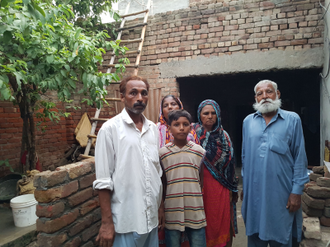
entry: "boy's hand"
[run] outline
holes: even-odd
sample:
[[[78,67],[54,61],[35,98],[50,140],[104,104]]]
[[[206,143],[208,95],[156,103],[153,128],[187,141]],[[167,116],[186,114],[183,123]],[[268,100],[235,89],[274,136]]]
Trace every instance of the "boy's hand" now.
[[[164,207],[164,203],[162,202],[159,208],[158,213],[158,219],[159,223],[158,228],[161,232],[165,227],[165,216]]]

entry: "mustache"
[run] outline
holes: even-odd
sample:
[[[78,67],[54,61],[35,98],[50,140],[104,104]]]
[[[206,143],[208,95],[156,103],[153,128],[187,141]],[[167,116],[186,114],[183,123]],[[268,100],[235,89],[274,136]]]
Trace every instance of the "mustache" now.
[[[261,104],[262,104],[266,102],[273,104],[275,103],[275,100],[269,99],[263,99],[258,103]]]
[[[146,106],[147,105],[142,102],[137,102],[139,103],[135,103],[133,106],[133,107],[137,107],[141,106],[145,108]]]

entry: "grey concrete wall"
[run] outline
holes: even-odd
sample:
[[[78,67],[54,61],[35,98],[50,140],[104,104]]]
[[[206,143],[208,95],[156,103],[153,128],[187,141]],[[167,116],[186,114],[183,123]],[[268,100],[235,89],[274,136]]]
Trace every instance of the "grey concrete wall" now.
[[[327,78],[321,79],[320,94],[320,149],[321,165],[323,165],[324,154],[325,140],[330,140],[330,73],[330,69],[329,58],[330,60],[329,51],[330,48],[329,45],[330,21],[330,14],[328,11],[325,16],[325,20],[327,24],[324,32],[325,41],[324,46],[324,65],[323,74]],[[325,0],[325,6],[329,6],[330,0]]]
[[[164,13],[164,12],[177,10],[187,8],[189,7],[189,0],[151,0],[150,16],[159,13]],[[119,3],[119,13],[122,14],[124,13],[128,2],[131,2],[129,13],[131,13],[143,10],[147,4],[148,0],[121,0]],[[137,17],[135,17],[131,17],[127,19],[133,19]]]
[[[267,51],[268,52],[255,51],[244,53],[235,53],[231,55],[213,56],[208,57],[200,56],[195,59],[180,61],[174,61],[160,64],[159,66],[162,78],[175,77],[201,76],[205,75],[222,74],[249,72],[258,72],[281,69],[292,69],[321,68],[323,64],[323,48],[317,46],[317,48],[301,50],[287,50],[283,51],[279,50]]]

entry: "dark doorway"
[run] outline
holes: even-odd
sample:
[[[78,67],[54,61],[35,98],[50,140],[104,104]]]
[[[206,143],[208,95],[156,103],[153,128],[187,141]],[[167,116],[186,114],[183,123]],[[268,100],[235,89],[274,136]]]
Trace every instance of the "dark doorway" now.
[[[178,78],[180,92],[180,96],[185,108],[192,114],[194,121],[198,121],[196,114],[199,103],[206,99],[213,99],[219,103],[221,110],[221,115],[223,128],[229,133],[234,145],[236,155],[237,165],[241,166],[241,160],[242,122],[247,115],[254,112],[252,105],[255,102],[254,97],[254,85],[261,80],[268,79],[276,82],[281,93],[282,105],[282,109],[293,111],[297,113],[301,118],[303,125],[307,154],[309,165],[320,165],[319,151],[320,145],[320,79],[319,74],[322,69],[305,69],[303,70],[290,70],[250,73],[243,73],[232,75],[216,75],[205,77],[192,77]]]

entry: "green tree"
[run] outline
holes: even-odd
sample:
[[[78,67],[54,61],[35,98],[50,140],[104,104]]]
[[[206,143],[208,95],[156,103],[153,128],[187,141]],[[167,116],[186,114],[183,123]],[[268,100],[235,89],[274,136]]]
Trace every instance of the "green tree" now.
[[[27,169],[35,169],[36,159],[36,151],[35,140],[36,132],[34,116],[38,113],[37,117],[48,118],[52,120],[59,120],[59,115],[53,110],[55,103],[46,97],[51,90],[57,92],[58,99],[62,102],[69,102],[72,95],[77,92],[86,96],[85,101],[90,105],[94,104],[98,107],[102,106],[102,99],[107,93],[102,86],[109,85],[111,81],[119,80],[119,69],[124,69],[124,64],[120,65],[116,72],[107,74],[98,72],[97,65],[103,62],[102,54],[105,53],[105,49],[114,49],[116,53],[120,52],[124,53],[127,48],[119,46],[119,42],[107,41],[109,36],[107,31],[85,30],[69,21],[75,19],[73,11],[80,13],[71,6],[63,4],[54,5],[40,0],[1,0],[0,17],[0,100],[10,100],[19,106],[23,121],[22,142],[21,152],[28,150]],[[107,8],[111,7],[108,0]],[[37,111],[41,108],[43,112]],[[92,1],[97,3],[102,1]]]

